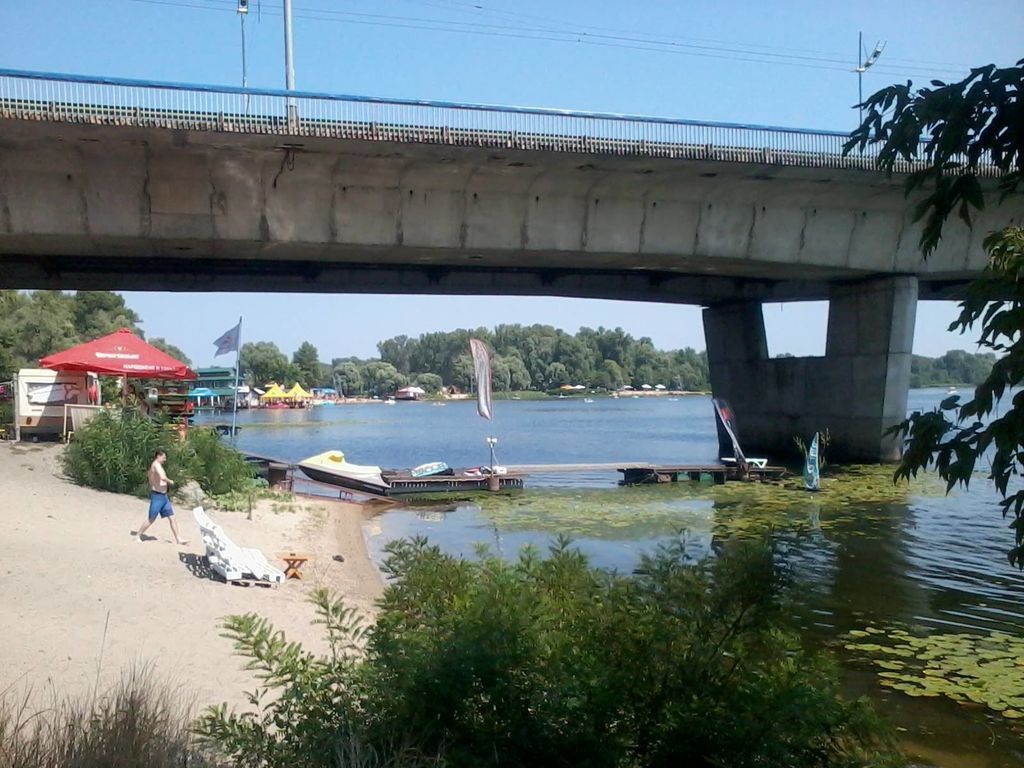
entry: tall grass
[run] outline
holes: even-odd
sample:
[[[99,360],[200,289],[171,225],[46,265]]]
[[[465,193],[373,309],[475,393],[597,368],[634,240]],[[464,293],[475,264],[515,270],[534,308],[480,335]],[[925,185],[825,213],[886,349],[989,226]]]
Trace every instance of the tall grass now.
[[[31,712],[25,699],[15,701],[10,693],[0,700],[0,768],[205,768],[213,765],[204,755],[190,730],[190,711],[179,695],[159,684],[145,671],[129,671],[112,690],[97,698],[75,699],[56,699],[48,708]]]

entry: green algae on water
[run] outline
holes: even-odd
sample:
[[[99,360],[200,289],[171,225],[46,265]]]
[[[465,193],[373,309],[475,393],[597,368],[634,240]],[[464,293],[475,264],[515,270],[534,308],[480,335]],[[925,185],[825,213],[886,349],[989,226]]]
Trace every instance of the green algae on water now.
[[[864,629],[846,633],[844,646],[855,658],[877,668],[880,685],[913,697],[944,697],[965,705],[981,705],[1009,720],[1024,721],[1024,637],[994,631],[986,635],[961,633],[918,636],[900,628],[867,625]]]
[[[671,535],[685,529],[695,534],[705,533],[731,537],[760,537],[770,530],[821,531],[858,522],[887,515],[886,505],[903,502],[911,495],[940,495],[945,491],[940,481],[929,475],[910,484],[893,482],[891,466],[857,466],[836,469],[824,479],[821,492],[808,494],[798,482],[768,483],[731,482],[723,485],[685,481],[666,484],[608,488],[531,488],[520,494],[479,496],[474,502],[492,523],[508,531],[536,531],[565,534],[577,538],[625,540]]]

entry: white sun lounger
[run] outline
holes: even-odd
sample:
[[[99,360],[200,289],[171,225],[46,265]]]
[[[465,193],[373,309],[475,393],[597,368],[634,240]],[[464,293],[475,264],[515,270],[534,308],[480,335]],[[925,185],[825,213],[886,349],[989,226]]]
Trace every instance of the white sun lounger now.
[[[259,549],[238,547],[216,523],[207,515],[202,507],[195,507],[192,512],[199,527],[206,550],[206,555],[211,569],[227,581],[248,580],[264,581],[279,584],[284,581],[284,573],[270,564]]]

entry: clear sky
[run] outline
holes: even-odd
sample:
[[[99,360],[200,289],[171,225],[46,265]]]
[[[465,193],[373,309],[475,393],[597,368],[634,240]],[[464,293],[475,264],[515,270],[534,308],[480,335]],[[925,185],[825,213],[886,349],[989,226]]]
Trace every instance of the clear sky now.
[[[855,126],[857,33],[863,30],[866,48],[887,41],[880,62],[863,76],[865,95],[893,81],[960,78],[970,66],[992,62],[1005,66],[1024,56],[1024,16],[1020,0],[865,0],[855,3],[803,0],[695,2],[688,0],[293,0],[296,80],[299,90],[565,108],[848,131]],[[704,347],[699,307],[548,298],[323,295],[130,293],[127,301],[142,315],[147,335],[167,337],[201,365],[212,362],[212,340],[244,315],[244,338],[276,341],[288,354],[307,338],[319,348],[321,358],[374,354],[376,341],[390,336],[508,322],[552,324],[574,332],[580,325],[622,327],[637,336],[650,336],[660,348]],[[0,0],[0,67],[216,84],[241,85],[241,26],[233,0]],[[281,0],[252,0],[245,25],[248,83],[253,86],[284,87]],[[820,355],[824,348],[826,307],[823,303],[766,307],[770,351]],[[956,313],[954,304],[920,303],[914,351],[933,356],[952,348],[973,349],[972,340],[944,332]]]

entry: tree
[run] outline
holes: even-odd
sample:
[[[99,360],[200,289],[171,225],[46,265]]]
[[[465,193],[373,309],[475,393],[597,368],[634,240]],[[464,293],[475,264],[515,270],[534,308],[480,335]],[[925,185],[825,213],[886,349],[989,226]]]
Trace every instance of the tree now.
[[[986,203],[979,177],[980,167],[990,165],[997,171],[1000,202],[1017,191],[1024,176],[1024,121],[1019,96],[1024,86],[1023,59],[1014,67],[999,69],[992,65],[973,69],[968,77],[956,83],[931,82],[933,87],[912,91],[912,83],[882,89],[864,103],[868,115],[846,145],[847,151],[881,143],[877,164],[891,173],[899,160],[917,161],[922,153],[925,166],[908,176],[906,191],[926,193],[915,209],[916,220],[925,219],[920,245],[926,258],[940,242],[944,223],[954,212],[970,227],[973,210],[982,210]],[[999,492],[1004,516],[1012,512],[1015,543],[1008,553],[1009,561],[1024,570],[1024,489],[1010,493],[1008,482],[1024,468],[1024,396],[1016,395],[1004,415],[990,419],[998,399],[1024,380],[1024,228],[1009,227],[989,234],[983,242],[990,260],[982,276],[969,286],[958,318],[949,328],[963,333],[981,323],[980,345],[1000,356],[970,401],[960,404],[958,395],[946,399],[935,412],[915,413],[892,431],[905,439],[905,452],[895,477],[908,478],[933,465],[951,490],[956,485],[968,486],[980,456],[990,454],[989,478]]]
[[[346,396],[352,396],[359,395],[364,393],[364,384],[358,363],[351,361],[344,361],[335,365],[333,369],[333,374],[338,380]]]
[[[151,345],[189,366],[193,363],[188,356],[178,347],[168,342],[163,337],[156,337],[148,340]]]
[[[141,321],[137,313],[127,307],[124,299],[121,295],[107,291],[78,291],[71,298],[71,311],[73,315],[74,326],[82,340],[91,340],[114,332],[122,328],[127,328],[141,335],[138,325]]]
[[[272,381],[285,385],[291,371],[291,366],[287,358],[273,342],[260,341],[243,344],[240,353],[240,365],[245,379],[255,385],[262,386]]]
[[[319,386],[322,382],[323,374],[316,347],[308,341],[304,341],[293,355],[292,362],[297,369],[297,377],[305,387]]]
[[[441,391],[444,386],[443,380],[437,374],[429,373],[421,373],[416,376],[414,380],[416,384],[430,394],[435,394]]]
[[[406,379],[394,366],[389,363],[375,361],[367,364],[361,372],[367,390],[371,395],[384,396],[392,394],[398,389],[405,385]]]

